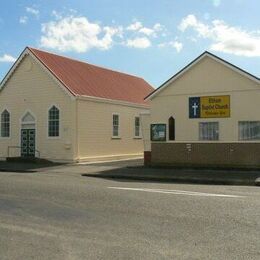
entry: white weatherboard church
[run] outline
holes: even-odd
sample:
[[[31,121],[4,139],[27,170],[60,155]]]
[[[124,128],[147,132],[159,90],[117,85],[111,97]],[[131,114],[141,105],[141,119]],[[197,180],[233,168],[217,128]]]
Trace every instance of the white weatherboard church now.
[[[126,158],[139,156],[143,155],[143,144],[140,126],[140,114],[149,111],[149,104],[143,100],[153,89],[147,82],[138,77],[89,64],[43,51],[27,47],[4,78],[0,86],[0,117],[1,121],[0,134],[0,158],[4,159],[8,157],[38,157],[55,161],[68,162],[109,158]]]

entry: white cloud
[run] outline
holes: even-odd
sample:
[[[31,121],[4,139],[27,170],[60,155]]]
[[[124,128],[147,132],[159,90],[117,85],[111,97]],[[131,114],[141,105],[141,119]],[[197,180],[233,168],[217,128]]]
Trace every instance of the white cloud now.
[[[143,26],[143,25],[140,21],[136,21],[126,27],[126,30],[131,31],[133,31],[140,34],[143,34],[147,36],[151,36],[156,37],[158,32],[162,31],[163,30],[163,26],[159,23],[154,24],[154,26],[150,28],[148,27]]]
[[[183,49],[183,44],[181,42],[175,41],[169,44],[171,45],[171,46],[175,48],[178,53]]]
[[[12,56],[7,54],[2,55],[4,56],[0,56],[0,62],[11,63],[15,62],[16,60],[17,59]]]
[[[208,25],[203,24],[203,23],[198,21],[195,15],[189,15],[183,19],[178,27],[180,31],[184,32],[186,30],[189,28],[192,28],[196,30],[199,34],[199,35],[204,37],[210,34],[211,32],[211,31]]]
[[[137,21],[129,25],[126,29],[130,31],[135,31],[140,30],[143,26],[141,22]]]
[[[21,18],[20,16],[19,23],[22,24],[27,24],[28,20],[28,17],[26,16],[22,16]]]
[[[80,53],[85,52],[93,48],[104,50],[111,48],[113,44],[113,37],[122,35],[122,27],[111,27],[107,26],[103,27],[97,23],[93,23],[89,22],[87,18],[82,16],[80,17],[69,16],[58,20],[49,22],[42,25],[42,36],[40,41],[40,45],[47,48],[56,49],[60,51],[75,51]]]
[[[136,48],[144,49],[150,47],[151,45],[151,44],[150,40],[146,37],[137,37],[139,38],[132,39],[128,39],[125,45],[129,47]]]
[[[216,51],[228,53],[236,55],[243,56],[251,57],[260,56],[260,34],[256,31],[252,32],[244,30],[238,27],[234,27],[229,25],[221,20],[213,20],[210,24],[206,24],[200,21],[193,15],[189,15],[180,22],[179,29],[183,32],[190,28],[194,30],[198,35],[199,37],[211,40],[210,49]]]
[[[176,40],[174,41],[167,42],[161,43],[157,46],[161,48],[166,47],[171,47],[175,49],[177,53],[178,52],[179,53],[183,48],[183,44],[180,42]]]
[[[150,28],[144,27],[140,29],[139,32],[144,34],[148,36],[150,36],[154,34],[154,30]]]
[[[50,49],[55,49],[62,52],[73,51],[80,53],[86,52],[92,49],[107,50],[111,48],[115,45],[119,45],[134,48],[145,49],[153,45],[154,38],[161,36],[166,36],[166,30],[164,26],[159,23],[154,23],[154,25],[150,27],[145,27],[140,21],[135,20],[127,26],[116,25],[115,21],[113,21],[111,26],[103,25],[99,22],[90,22],[87,17],[78,15],[74,13],[65,16],[55,10],[51,11],[52,20],[46,23],[43,23],[41,28],[42,34],[40,40],[40,46]],[[179,51],[181,47],[179,45],[174,47]]]
[[[153,27],[154,30],[157,31],[162,31],[163,30],[163,26],[159,23],[156,23]]]
[[[26,7],[26,12],[36,16],[37,17],[38,17],[40,13],[38,9],[31,7]]]
[[[213,0],[213,4],[216,8],[217,7],[221,4],[221,0]]]
[[[107,50],[108,49],[113,46],[114,41],[113,37],[116,36],[122,38],[122,27],[114,27],[106,26],[103,28],[104,34],[103,38],[99,39],[99,44],[96,45],[101,49]]]
[[[133,48],[146,49],[152,45],[152,39],[165,32],[165,28],[159,23],[155,23],[151,28],[142,26],[144,25],[140,21],[135,21],[131,24],[125,27],[118,25],[114,22],[112,26],[106,26],[96,22],[91,22],[84,16],[79,16],[72,14],[66,17],[54,10],[53,10],[51,14],[53,16],[53,20],[46,23],[42,24],[42,34],[40,40],[40,46],[50,49],[55,49],[63,52],[70,51],[74,51],[80,53],[86,52],[94,48],[101,50],[107,50],[116,44]]]

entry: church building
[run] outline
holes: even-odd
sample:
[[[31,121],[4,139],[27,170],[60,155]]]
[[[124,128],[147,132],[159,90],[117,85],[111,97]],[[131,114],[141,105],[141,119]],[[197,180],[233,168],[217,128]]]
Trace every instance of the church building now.
[[[146,81],[138,77],[89,64],[40,50],[27,47],[20,56],[2,81],[0,87],[0,160],[9,157],[22,157],[26,158],[37,157],[47,159],[52,161],[73,162],[119,158],[127,158],[138,157],[143,154],[143,142],[141,133],[140,114],[149,111],[149,102],[143,100],[153,89]]]
[[[260,167],[260,79],[253,75],[208,52],[205,52],[158,88],[149,94],[145,100],[150,102],[151,107],[150,112],[142,114],[143,133],[145,145],[145,160],[147,164],[160,165],[195,166],[234,167]]]

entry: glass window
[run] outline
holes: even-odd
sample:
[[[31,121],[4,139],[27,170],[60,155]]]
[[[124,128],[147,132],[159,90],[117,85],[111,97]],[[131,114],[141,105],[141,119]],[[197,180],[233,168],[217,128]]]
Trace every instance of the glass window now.
[[[238,123],[239,129],[239,140],[260,140],[260,121],[242,121]]]
[[[140,137],[140,117],[135,117],[135,137]]]
[[[118,137],[119,135],[119,115],[117,114],[113,114],[113,137]]]
[[[10,113],[6,110],[4,110],[1,115],[1,137],[10,137]]]
[[[59,135],[59,125],[60,120],[59,109],[57,107],[53,106],[49,111],[48,126],[48,136],[51,137],[58,137]]]
[[[219,123],[217,122],[200,122],[199,125],[199,140],[219,140]]]

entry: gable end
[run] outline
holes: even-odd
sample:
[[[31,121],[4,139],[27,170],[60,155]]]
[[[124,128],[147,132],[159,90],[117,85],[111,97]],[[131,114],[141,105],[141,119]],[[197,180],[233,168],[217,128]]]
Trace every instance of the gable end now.
[[[28,47],[26,47],[12,66],[1,82],[0,85],[0,92],[3,90],[6,84],[18,67],[25,57],[29,55],[36,61],[43,70],[49,74],[59,86],[64,91],[72,98],[75,98],[75,95],[66,88],[63,84],[47,67],[35,56],[33,52],[32,53]]]
[[[259,84],[260,84],[260,78],[257,77],[242,69],[211,53],[207,51],[203,53],[177,73],[152,92],[146,97],[145,96],[145,100],[150,100],[157,95],[164,89],[167,87],[181,76],[190,69],[202,60],[203,58],[208,57],[225,66],[229,68],[243,76]]]

